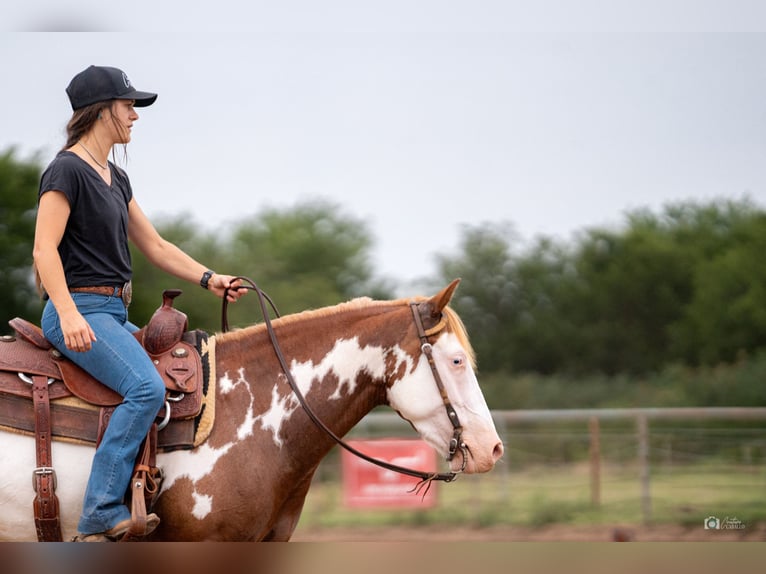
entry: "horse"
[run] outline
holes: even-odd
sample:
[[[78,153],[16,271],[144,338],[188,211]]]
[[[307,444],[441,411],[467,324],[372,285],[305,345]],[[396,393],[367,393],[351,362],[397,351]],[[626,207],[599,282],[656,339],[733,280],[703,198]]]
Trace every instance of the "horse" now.
[[[451,473],[481,473],[490,471],[503,454],[503,446],[476,378],[474,354],[461,319],[448,304],[459,280],[454,281],[434,296],[380,301],[363,296],[337,305],[279,317],[270,321],[282,352],[289,360],[289,374],[316,417],[338,436],[346,434],[372,409],[385,404],[413,426],[422,439],[447,460]],[[296,528],[316,468],[336,443],[312,421],[290,385],[270,339],[268,321],[209,336],[208,343],[212,377],[214,422],[204,442],[190,449],[157,453],[157,464],[164,474],[154,509],[162,521],[145,541],[288,541]],[[36,465],[34,438],[0,429],[0,541],[33,541],[37,539],[30,505],[34,494],[29,474]],[[52,446],[63,539],[70,540],[75,534],[94,446],[55,439]],[[445,393],[461,422],[461,448],[450,456],[455,429],[445,410]],[[428,345],[423,345],[416,324],[419,320],[426,329]],[[434,384],[435,368],[439,371],[440,385]]]

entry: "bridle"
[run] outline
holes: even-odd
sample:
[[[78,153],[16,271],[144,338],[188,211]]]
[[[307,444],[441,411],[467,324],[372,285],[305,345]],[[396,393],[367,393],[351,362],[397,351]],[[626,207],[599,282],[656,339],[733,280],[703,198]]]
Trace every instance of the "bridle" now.
[[[459,447],[463,458],[462,466],[460,472],[464,471],[467,461],[467,447],[462,441],[462,427],[457,414],[449,399],[446,389],[441,378],[432,353],[432,346],[428,340],[428,337],[440,331],[443,326],[443,322],[439,322],[436,326],[426,331],[424,328],[418,309],[418,304],[414,302],[409,303],[411,309],[421,343],[421,349],[426,358],[431,369],[434,380],[443,402],[449,420],[453,427],[453,435],[450,441],[448,451],[449,455],[447,459],[450,462],[454,457]]]
[[[449,399],[432,354],[432,346],[427,339],[443,328],[443,321],[426,331],[415,301],[409,304],[413,315],[421,345],[421,349],[427,359],[453,429],[453,436],[450,441],[448,462],[452,460],[460,448],[463,459],[461,470],[447,473],[429,473],[395,465],[366,455],[345,442],[320,420],[307,403],[292,375],[282,352],[272,325],[266,304],[267,300],[276,317],[280,316],[271,298],[264,292],[249,278],[240,276],[235,278],[243,283],[234,290],[253,290],[257,295],[267,331],[274,351],[287,380],[298,401],[312,422],[343,448],[360,458],[385,469],[422,479],[413,490],[419,492],[425,485],[426,493],[432,481],[452,482],[458,475],[464,471],[467,463],[467,447],[462,441],[462,429],[456,412]],[[224,290],[222,309],[222,332],[229,331],[227,315],[229,287]]]

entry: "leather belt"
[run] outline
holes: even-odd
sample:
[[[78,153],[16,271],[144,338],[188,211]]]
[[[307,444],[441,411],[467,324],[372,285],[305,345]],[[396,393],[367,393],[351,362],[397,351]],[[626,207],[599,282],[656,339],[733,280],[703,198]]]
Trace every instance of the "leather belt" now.
[[[132,282],[130,281],[121,286],[116,287],[112,286],[93,286],[73,287],[69,288],[69,291],[75,293],[87,293],[98,294],[106,296],[113,296],[122,299],[125,307],[128,307],[132,298]]]

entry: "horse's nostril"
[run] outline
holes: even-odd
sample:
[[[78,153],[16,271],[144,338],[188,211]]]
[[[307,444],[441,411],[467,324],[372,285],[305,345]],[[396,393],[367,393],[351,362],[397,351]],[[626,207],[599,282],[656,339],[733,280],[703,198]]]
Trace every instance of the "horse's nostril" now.
[[[504,448],[501,442],[498,442],[495,446],[492,453],[493,461],[496,462],[501,458],[504,452]]]

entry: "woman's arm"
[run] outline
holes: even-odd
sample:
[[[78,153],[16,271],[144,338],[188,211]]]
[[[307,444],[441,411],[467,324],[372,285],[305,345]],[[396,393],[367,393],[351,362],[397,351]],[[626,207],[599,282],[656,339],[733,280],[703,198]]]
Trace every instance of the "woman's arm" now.
[[[129,219],[128,234],[130,239],[152,264],[165,271],[179,278],[197,284],[208,269],[172,243],[162,238],[138,205],[134,198],[129,202]],[[235,281],[233,276],[214,273],[208,283],[208,289],[221,298],[226,288],[237,287],[240,283],[239,279]],[[230,289],[228,295],[229,301],[235,301],[247,291]]]
[[[41,196],[38,207],[33,252],[33,259],[42,284],[56,309],[60,319],[65,345],[72,351],[88,351],[91,347],[91,343],[97,339],[90,326],[77,309],[68,289],[62,262],[58,250],[70,213],[70,206],[64,194],[57,191],[48,191]]]

